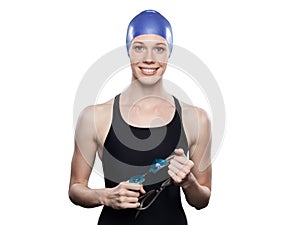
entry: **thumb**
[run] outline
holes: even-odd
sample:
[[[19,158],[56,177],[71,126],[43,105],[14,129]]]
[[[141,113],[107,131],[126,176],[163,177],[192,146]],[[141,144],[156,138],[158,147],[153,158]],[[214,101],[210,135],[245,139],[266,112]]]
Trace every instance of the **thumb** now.
[[[147,193],[146,192],[143,187],[143,185],[141,185],[140,192],[143,194]]]
[[[181,156],[181,155],[185,155],[183,149],[181,148],[177,149],[174,150],[174,151],[176,155]]]

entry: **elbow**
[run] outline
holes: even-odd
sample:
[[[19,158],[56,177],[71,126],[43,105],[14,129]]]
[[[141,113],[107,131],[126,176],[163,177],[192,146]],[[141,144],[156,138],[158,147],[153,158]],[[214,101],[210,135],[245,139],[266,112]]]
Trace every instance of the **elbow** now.
[[[79,205],[71,198],[73,197],[69,196],[69,200],[75,205]]]
[[[83,207],[84,208],[92,208],[89,206],[84,204],[79,202],[80,201],[76,201],[76,198],[73,197],[72,194],[69,194],[69,199],[74,205]]]
[[[202,204],[199,206],[195,206],[196,209],[199,210],[206,208],[208,205],[208,203],[204,203],[206,204]]]
[[[202,202],[197,205],[193,207],[195,207],[195,209],[200,210],[206,208],[209,204],[209,198],[208,199],[201,201]]]
[[[71,186],[68,192],[68,195],[69,199],[74,205],[79,206],[85,208],[93,208],[100,205],[101,204],[96,204],[95,202],[91,202],[91,200],[89,200],[88,196],[87,196],[78,190],[78,187],[77,189],[75,185]]]
[[[72,201],[70,202],[77,206],[80,206],[85,207],[80,204],[80,200],[76,189],[74,186],[75,185],[71,185],[69,188],[68,193],[69,200]]]
[[[73,194],[71,190],[71,187],[68,192],[68,195],[69,199],[74,205],[78,205],[75,200]]]

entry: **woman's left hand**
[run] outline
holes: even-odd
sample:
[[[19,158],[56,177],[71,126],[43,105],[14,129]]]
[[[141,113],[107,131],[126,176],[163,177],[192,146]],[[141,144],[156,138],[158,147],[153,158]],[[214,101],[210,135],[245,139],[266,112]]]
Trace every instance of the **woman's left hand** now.
[[[168,168],[169,168],[168,173],[175,183],[176,184],[181,186],[187,181],[192,168],[194,165],[193,161],[189,160],[184,153],[185,152],[181,149],[174,149],[175,157],[171,160],[169,165]]]

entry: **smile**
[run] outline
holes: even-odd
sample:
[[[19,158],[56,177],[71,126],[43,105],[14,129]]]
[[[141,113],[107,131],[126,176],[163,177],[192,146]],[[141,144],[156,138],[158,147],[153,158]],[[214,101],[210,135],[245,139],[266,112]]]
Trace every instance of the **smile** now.
[[[154,75],[158,69],[159,68],[144,68],[140,67],[141,70],[144,75]]]

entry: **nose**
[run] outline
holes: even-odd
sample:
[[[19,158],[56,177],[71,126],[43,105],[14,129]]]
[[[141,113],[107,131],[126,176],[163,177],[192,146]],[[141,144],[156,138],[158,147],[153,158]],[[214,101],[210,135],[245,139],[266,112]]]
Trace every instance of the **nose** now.
[[[155,61],[154,56],[152,52],[153,51],[148,50],[148,52],[147,50],[144,56],[143,62],[149,64],[156,62]]]

